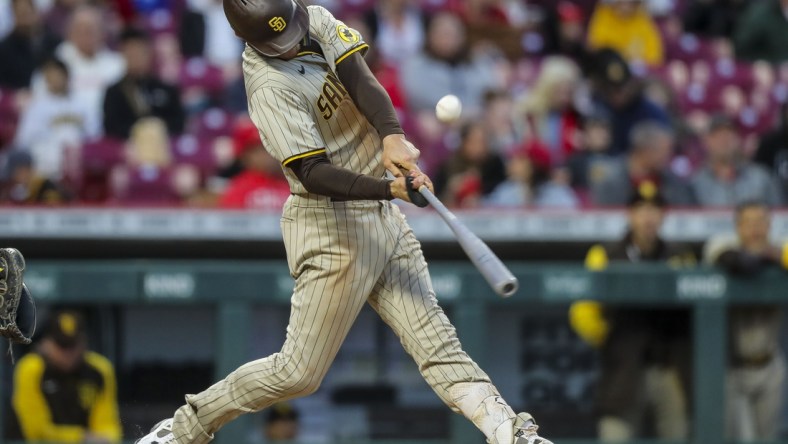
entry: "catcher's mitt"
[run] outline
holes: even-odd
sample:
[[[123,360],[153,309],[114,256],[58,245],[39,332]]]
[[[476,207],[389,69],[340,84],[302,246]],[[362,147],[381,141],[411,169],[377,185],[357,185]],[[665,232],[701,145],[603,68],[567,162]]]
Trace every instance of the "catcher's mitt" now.
[[[35,331],[36,323],[36,313],[35,304],[30,293],[24,283],[23,278],[25,263],[23,256],[18,250],[11,248],[1,248],[0,253],[0,336],[4,336],[12,343],[29,344]]]

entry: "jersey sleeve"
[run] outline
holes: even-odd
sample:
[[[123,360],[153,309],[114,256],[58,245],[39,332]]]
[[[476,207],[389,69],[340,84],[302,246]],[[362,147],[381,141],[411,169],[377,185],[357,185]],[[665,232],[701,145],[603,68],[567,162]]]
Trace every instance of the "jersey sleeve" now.
[[[104,383],[103,388],[97,397],[90,411],[89,420],[89,428],[92,433],[103,438],[112,443],[120,442],[122,437],[122,430],[119,417],[117,397],[117,386],[114,368],[109,360],[95,353],[89,352],[86,356],[87,362],[95,368],[101,375]]]
[[[335,70],[336,66],[353,54],[357,52],[365,53],[369,48],[368,44],[364,40],[361,34],[356,30],[347,26],[341,21],[335,18],[326,8],[319,6],[309,6],[308,9],[310,17],[310,35],[319,41],[324,52],[324,55],[332,70]]]
[[[265,149],[275,158],[285,166],[296,160],[326,152],[326,145],[319,132],[310,108],[303,98],[298,94],[292,91],[276,88],[264,88],[254,92],[249,102],[251,118],[259,130]]]

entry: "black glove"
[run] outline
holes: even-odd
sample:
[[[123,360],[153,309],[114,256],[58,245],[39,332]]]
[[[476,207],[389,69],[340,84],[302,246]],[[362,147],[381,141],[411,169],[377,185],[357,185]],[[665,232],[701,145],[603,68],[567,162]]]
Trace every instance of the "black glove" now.
[[[417,190],[413,188],[413,182],[414,178],[410,176],[406,176],[406,187],[410,201],[415,205],[419,207],[426,207],[429,203],[425,197]]]

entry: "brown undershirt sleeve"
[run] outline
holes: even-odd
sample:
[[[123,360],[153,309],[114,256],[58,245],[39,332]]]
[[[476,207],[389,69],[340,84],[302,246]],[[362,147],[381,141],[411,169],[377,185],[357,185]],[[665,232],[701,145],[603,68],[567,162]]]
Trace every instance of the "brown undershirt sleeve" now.
[[[337,75],[349,93],[356,106],[378,132],[381,139],[392,134],[404,134],[390,98],[387,93],[374,76],[360,52],[355,52],[336,66]]]
[[[392,200],[390,180],[374,178],[374,177],[354,172],[331,164],[326,154],[317,154],[305,158],[294,160],[288,164],[308,192],[342,200]]]

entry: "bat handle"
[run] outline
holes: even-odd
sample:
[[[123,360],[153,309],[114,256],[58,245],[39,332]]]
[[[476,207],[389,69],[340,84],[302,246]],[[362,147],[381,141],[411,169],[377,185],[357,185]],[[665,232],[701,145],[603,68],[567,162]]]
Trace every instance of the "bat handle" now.
[[[421,185],[418,189],[419,193],[426,198],[427,201],[437,210],[441,213],[448,213],[448,211],[441,201],[432,193],[426,185]]]

